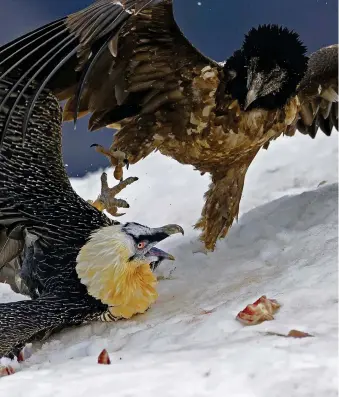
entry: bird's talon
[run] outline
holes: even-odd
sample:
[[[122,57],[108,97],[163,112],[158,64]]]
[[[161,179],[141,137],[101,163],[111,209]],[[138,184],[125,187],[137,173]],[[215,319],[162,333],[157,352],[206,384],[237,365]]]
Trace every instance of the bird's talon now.
[[[130,208],[129,204],[124,200],[115,198],[120,192],[125,188],[139,179],[135,177],[130,177],[125,180],[121,179],[119,183],[115,186],[111,188],[108,186],[107,175],[104,171],[101,176],[101,192],[97,199],[93,202],[91,199],[86,201],[100,211],[106,210],[109,214],[116,217],[125,215],[125,213],[118,213],[118,208]]]
[[[105,148],[101,145],[95,143],[90,146],[95,148],[97,152],[102,154],[108,158],[111,164],[114,168],[114,170],[113,174],[115,179],[118,180],[122,181],[123,179],[123,167],[126,166],[127,171],[129,168],[129,161],[125,152],[124,152],[112,147],[108,149]]]
[[[121,208],[129,208],[129,205],[125,200],[121,199],[114,199],[113,203],[114,207]]]
[[[121,165],[117,165],[114,170],[113,175],[115,179],[121,182],[122,180],[123,182],[123,169]]]
[[[125,181],[125,183],[130,184],[134,183],[134,182],[139,180],[139,178],[137,177],[128,177]]]

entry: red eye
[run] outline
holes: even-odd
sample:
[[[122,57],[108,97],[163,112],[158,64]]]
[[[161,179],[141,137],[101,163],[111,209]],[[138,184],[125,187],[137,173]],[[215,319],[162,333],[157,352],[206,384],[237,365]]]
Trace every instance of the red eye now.
[[[137,249],[141,249],[145,248],[146,244],[146,242],[144,241],[140,242],[139,242],[137,247],[139,248]]]

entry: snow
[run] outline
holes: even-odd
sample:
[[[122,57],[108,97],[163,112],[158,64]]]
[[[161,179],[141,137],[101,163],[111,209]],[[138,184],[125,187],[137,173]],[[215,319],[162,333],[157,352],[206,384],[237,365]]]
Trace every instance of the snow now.
[[[215,253],[191,253],[198,250],[197,235],[192,226],[199,216],[209,178],[156,153],[130,168],[127,176],[139,176],[140,180],[120,193],[120,197],[128,200],[131,207],[121,221],[136,221],[152,226],[179,222],[186,229],[185,237],[175,236],[159,245],[176,256],[176,262],[163,263],[159,273],[170,278],[159,282],[159,299],[149,312],[130,320],[109,324],[95,323],[65,331],[34,347],[34,354],[14,374],[0,379],[0,395],[15,397],[63,396],[68,397],[107,396],[178,396],[287,397],[302,396],[329,397],[338,395],[337,378],[338,328],[337,235],[338,231],[337,166],[338,143],[336,132],[329,138],[321,134],[314,140],[301,135],[281,138],[270,145],[268,151],[261,151],[249,170],[244,191],[239,222],[233,226],[227,238],[219,242]],[[279,301],[282,305],[274,320],[246,328],[234,319],[238,312],[264,294]],[[72,183],[77,192],[86,199],[95,199],[100,187],[99,172],[80,179],[73,179]],[[268,334],[272,332],[287,334],[292,328],[309,333],[314,337],[297,339]],[[0,285],[0,301],[5,302],[20,298],[4,285]],[[112,365],[97,365],[97,358],[103,347],[108,350]],[[109,183],[113,182],[112,171],[108,169]]]

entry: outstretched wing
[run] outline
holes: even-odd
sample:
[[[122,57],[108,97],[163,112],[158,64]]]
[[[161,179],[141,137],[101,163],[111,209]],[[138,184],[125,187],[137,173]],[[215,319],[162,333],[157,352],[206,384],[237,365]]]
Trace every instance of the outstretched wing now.
[[[0,243],[0,262],[5,265],[20,253],[22,248],[22,238],[21,233],[23,228],[34,235],[41,237],[46,244],[60,244],[66,247],[71,247],[75,250],[78,245],[83,245],[93,231],[101,227],[112,223],[107,217],[77,195],[73,189],[67,176],[62,159],[61,146],[61,111],[57,100],[52,94],[44,90],[38,99],[28,124],[25,147],[21,143],[20,131],[26,107],[26,101],[23,97],[17,107],[12,120],[8,124],[7,133],[0,151],[0,228],[1,232]],[[18,80],[8,78],[6,82],[0,82],[0,101]],[[5,125],[9,110],[4,108],[0,112],[0,131]],[[28,94],[35,90],[36,85],[30,87]]]
[[[4,106],[10,95],[21,96],[32,80],[39,82],[39,87],[30,97],[23,125],[24,134],[35,101],[46,85],[61,100],[68,99],[64,114],[64,120],[76,119],[91,111],[90,129],[96,129],[140,114],[151,113],[168,104],[184,101],[183,80],[191,78],[194,67],[201,68],[208,64],[219,65],[200,54],[186,39],[175,22],[171,0],[100,0],[85,9],[41,28],[18,39],[0,49],[0,81],[15,70],[21,71],[20,82],[24,82],[24,89],[17,93],[17,86],[12,89],[0,106]]]
[[[338,45],[333,45],[321,49],[312,54],[309,59],[307,71],[298,88],[298,97],[301,104],[300,117],[295,128],[304,134],[309,135],[314,138],[319,127],[327,136],[331,134],[333,127],[338,130]]]

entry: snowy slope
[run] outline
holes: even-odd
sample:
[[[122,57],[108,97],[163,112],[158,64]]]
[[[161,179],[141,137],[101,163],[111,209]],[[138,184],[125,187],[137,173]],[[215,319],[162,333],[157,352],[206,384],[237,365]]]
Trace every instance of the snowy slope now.
[[[160,298],[149,312],[132,320],[109,324],[96,323],[63,332],[40,346],[35,345],[36,351],[15,375],[0,379],[0,396],[20,397],[155,396],[289,397],[300,396],[328,397],[337,396],[337,352],[338,348],[337,221],[337,157],[338,151],[337,132],[330,138],[320,135],[313,141],[307,137],[282,138],[272,144],[268,151],[261,152],[248,173],[243,198],[239,223],[234,225],[226,240],[220,241],[213,254],[191,253],[199,247],[196,233],[191,226],[199,216],[208,180],[192,170],[158,154],[154,154],[129,170],[129,175],[141,177],[139,181],[122,192],[121,197],[127,199],[132,206],[121,220],[133,220],[153,226],[178,222],[186,229],[186,237],[173,237],[161,244],[177,257],[176,263],[163,263],[161,272],[172,279],[159,281]],[[244,327],[234,319],[238,312],[264,294],[279,301],[282,305],[274,320],[251,327]],[[99,172],[80,180],[71,180],[74,187],[85,199],[94,198],[99,193]],[[266,332],[287,333],[292,328],[312,334],[314,338],[294,339],[270,335]],[[98,354],[104,347],[108,350],[113,365],[105,366],[96,364]],[[4,285],[0,285],[0,301],[20,298]]]

